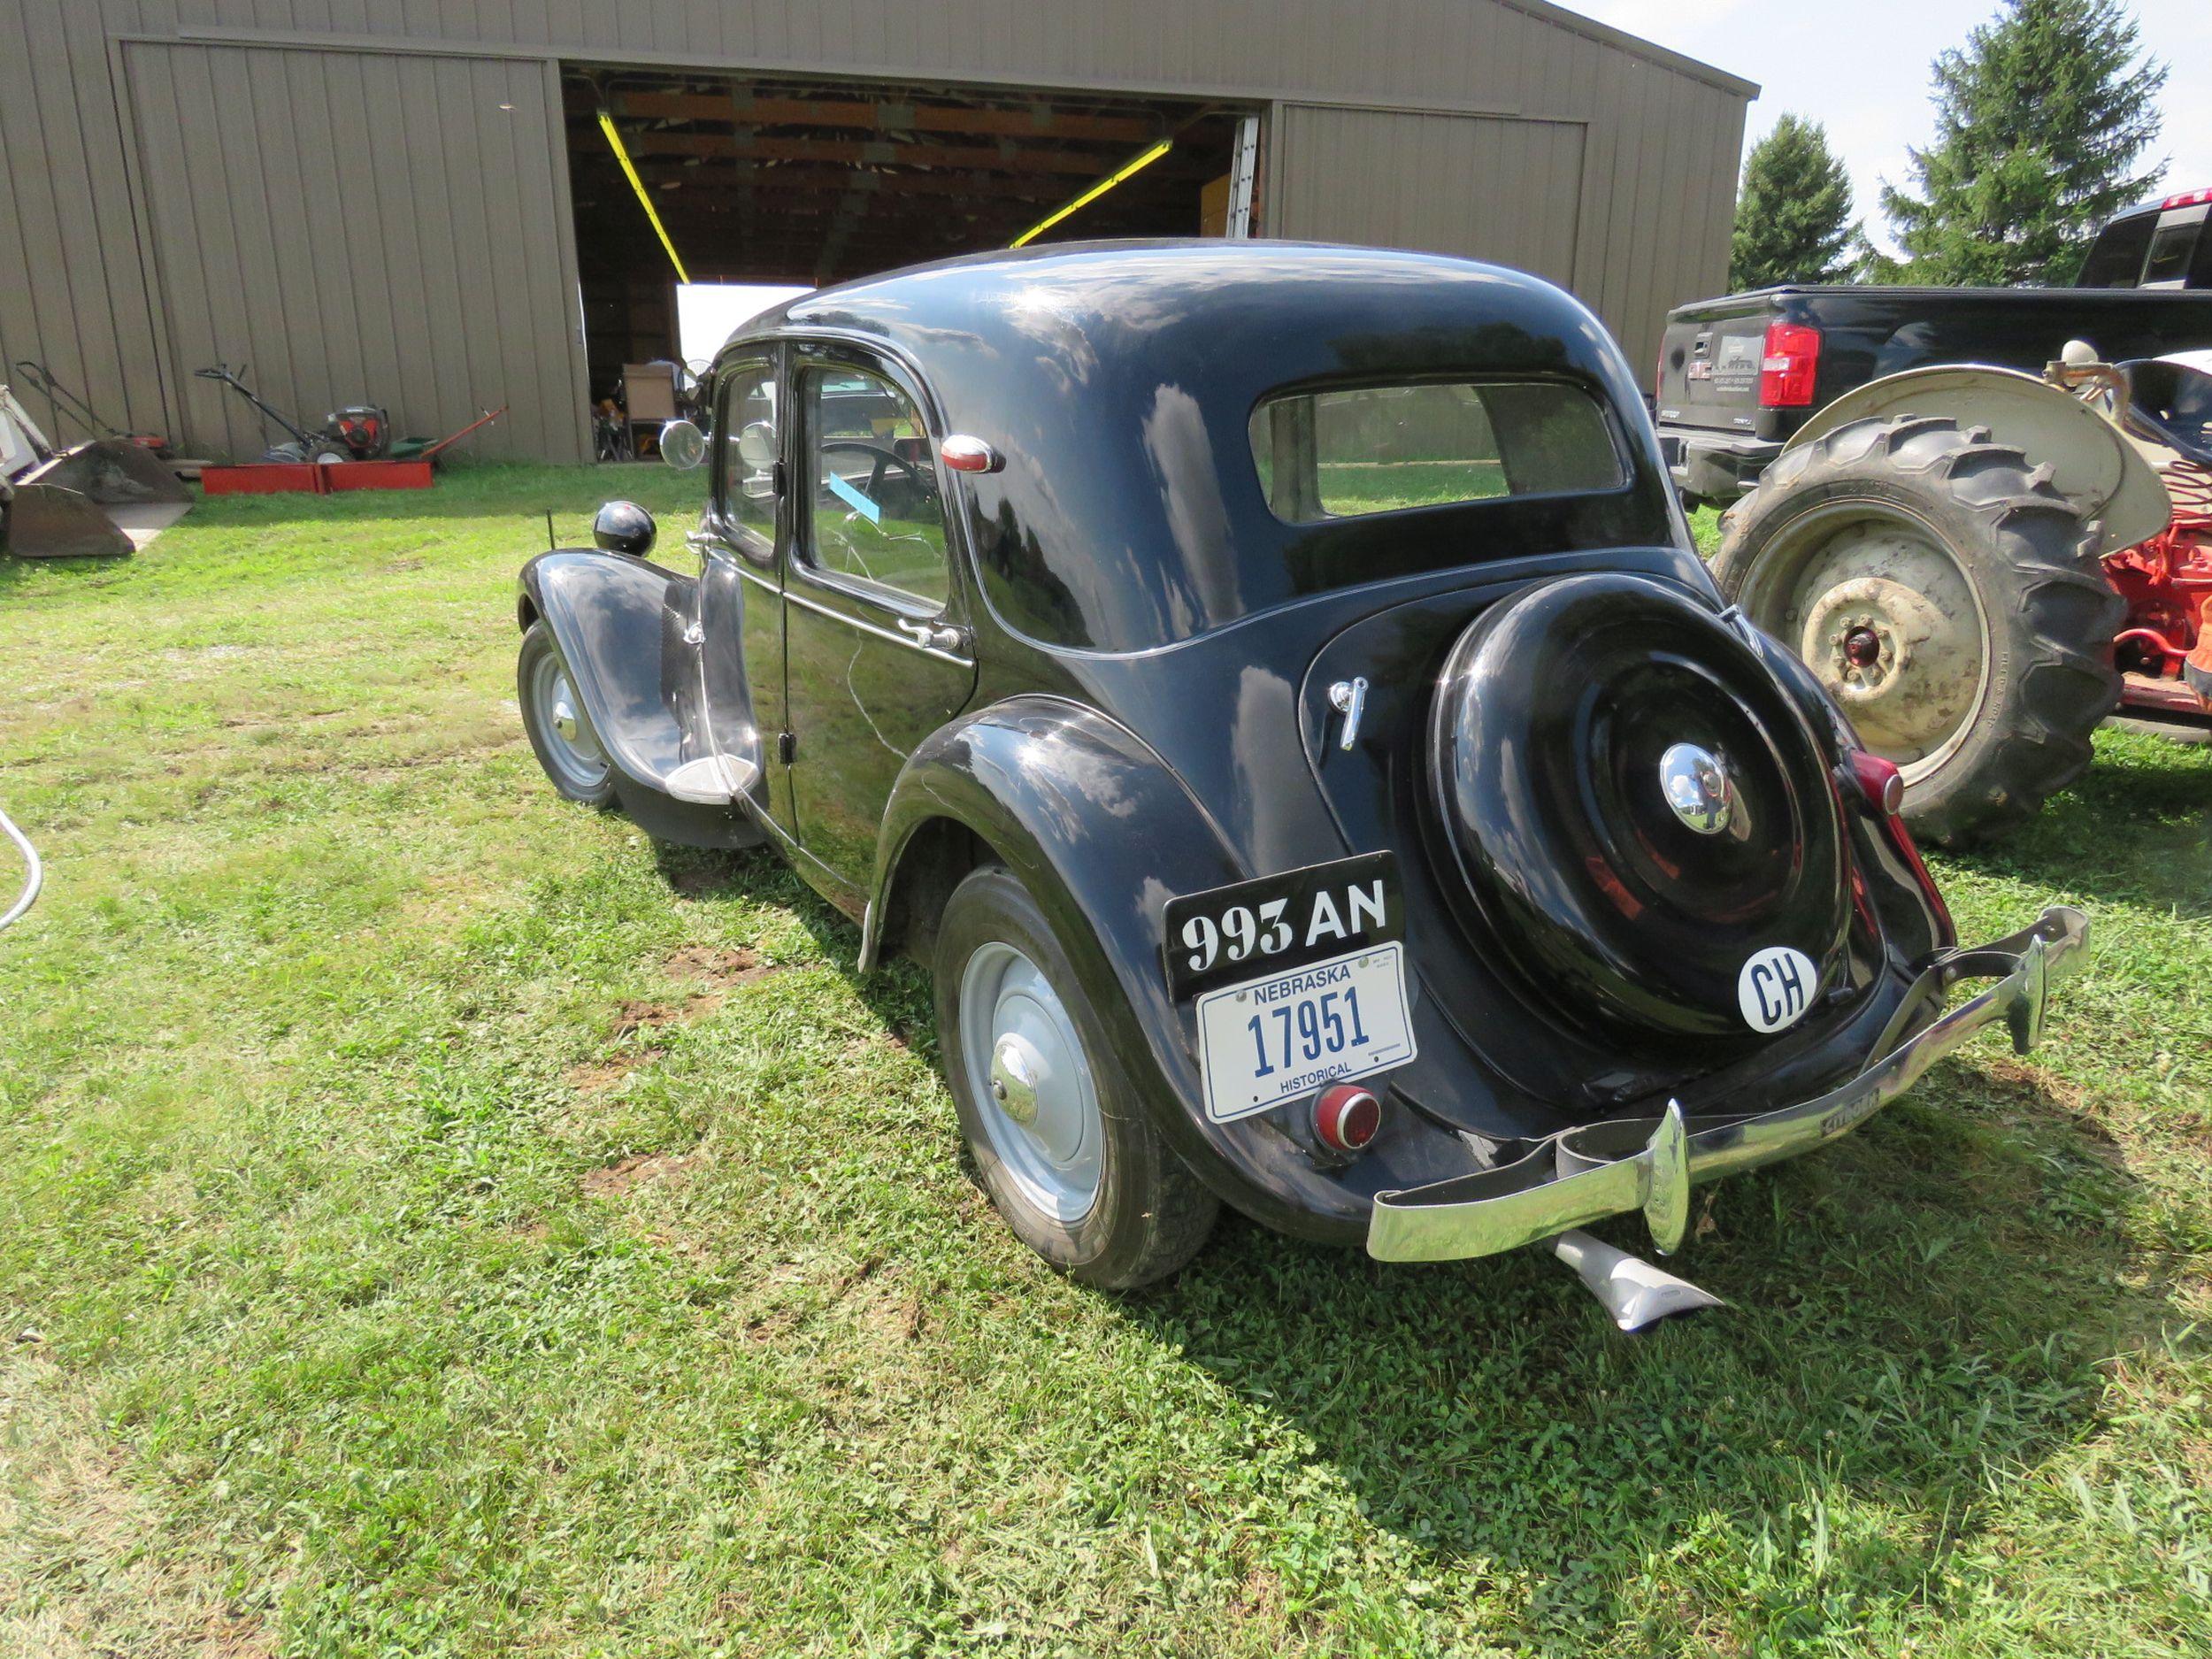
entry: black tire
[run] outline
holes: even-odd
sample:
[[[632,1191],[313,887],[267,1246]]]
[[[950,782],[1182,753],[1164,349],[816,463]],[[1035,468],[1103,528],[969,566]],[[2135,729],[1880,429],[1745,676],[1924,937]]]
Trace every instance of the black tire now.
[[[596,809],[610,810],[617,803],[612,768],[607,766],[595,783],[587,781],[562,759],[557,734],[551,730],[552,714],[543,707],[543,674],[549,661],[566,672],[551,630],[541,618],[533,622],[525,633],[518,650],[517,674],[518,699],[526,733],[540,765],[557,791],[566,798]],[[588,733],[588,719],[579,708],[577,716]]]
[[[1074,969],[1034,899],[1010,872],[995,864],[976,869],[956,887],[944,908],[933,960],[934,997],[944,1071],[982,1187],[1014,1233],[1056,1269],[1085,1284],[1111,1290],[1133,1289],[1179,1271],[1202,1247],[1217,1217],[1218,1202],[1155,1130],[1094,1010],[1082,996]],[[960,1009],[964,975],[977,953],[992,945],[1010,945],[1043,972],[1073,1023],[1094,1087],[1103,1133],[1096,1196],[1080,1219],[1066,1222],[1034,1203],[995,1148],[972,1077]]]
[[[1867,525],[1901,526],[1947,555],[1972,594],[1983,678],[1953,736],[1934,751],[1907,758],[1906,819],[1916,836],[1954,848],[1991,839],[2022,826],[2089,764],[2093,729],[2117,706],[2121,690],[2112,642],[2126,606],[2102,574],[2084,517],[2021,452],[1947,418],[1908,416],[1850,422],[1780,457],[1726,516],[1712,572],[1725,595],[1762,627],[1810,660],[1792,602],[1804,592],[1797,574],[1821,556],[1817,547]],[[1831,658],[1809,664],[1850,713],[1851,695]]]

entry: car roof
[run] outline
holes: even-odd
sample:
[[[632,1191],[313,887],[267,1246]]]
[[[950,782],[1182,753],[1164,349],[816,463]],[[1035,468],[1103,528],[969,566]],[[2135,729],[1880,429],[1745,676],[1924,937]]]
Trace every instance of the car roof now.
[[[987,591],[1002,572],[1026,570],[1027,608],[1001,613],[1032,640],[1126,651],[1186,638],[1340,580],[1345,568],[1389,570],[1391,557],[1412,557],[1421,527],[1397,513],[1317,526],[1278,521],[1263,500],[1248,426],[1255,407],[1277,388],[1457,379],[1574,380],[1619,413],[1640,482],[1637,542],[1669,540],[1661,472],[1644,437],[1635,376],[1599,320],[1570,294],[1531,274],[1448,256],[1310,242],[1197,240],[1080,243],[979,255],[905,269],[805,295],[764,314],[724,348],[725,366],[764,337],[823,336],[872,347],[916,366],[947,427],[992,444],[1003,466],[966,477]],[[1571,511],[1565,505],[1517,502],[1426,512],[1427,534],[1454,543],[1480,527],[1484,545],[1505,547],[1499,526]]]
[[[1364,371],[1380,376],[1595,367],[1611,346],[1601,324],[1568,294],[1526,273],[1453,256],[1291,241],[1195,239],[1079,242],[971,255],[887,273],[798,296],[752,320],[736,338],[824,332],[875,341],[910,357],[929,374],[956,355],[995,399],[1025,393],[1064,396],[1101,367],[1186,375],[1200,365],[1249,392],[1301,379]]]

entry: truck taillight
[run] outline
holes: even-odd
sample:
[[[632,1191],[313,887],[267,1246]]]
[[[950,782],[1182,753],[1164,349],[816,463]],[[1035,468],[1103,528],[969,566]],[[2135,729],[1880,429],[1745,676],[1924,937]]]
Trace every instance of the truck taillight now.
[[[1765,408],[1801,408],[1812,404],[1820,345],[1819,330],[1808,326],[1775,321],[1767,326],[1759,380],[1759,403]]]

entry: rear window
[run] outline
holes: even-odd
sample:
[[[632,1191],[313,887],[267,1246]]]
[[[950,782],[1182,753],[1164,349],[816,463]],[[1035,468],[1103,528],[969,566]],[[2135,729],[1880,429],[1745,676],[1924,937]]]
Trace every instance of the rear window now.
[[[2203,211],[2190,219],[2162,224],[2154,235],[2143,271],[2143,285],[2185,283],[2191,273],[2191,257],[2208,217]]]
[[[1613,491],[1627,483],[1626,472],[1609,421],[1597,402],[1578,388],[1560,382],[1417,382],[1293,393],[1264,398],[1249,419],[1250,443],[1270,511],[1285,523],[1301,524],[1516,496]]]
[[[2108,221],[2092,245],[2075,286],[2085,288],[2134,288],[2138,283],[2156,224],[2156,213],[2141,213]]]

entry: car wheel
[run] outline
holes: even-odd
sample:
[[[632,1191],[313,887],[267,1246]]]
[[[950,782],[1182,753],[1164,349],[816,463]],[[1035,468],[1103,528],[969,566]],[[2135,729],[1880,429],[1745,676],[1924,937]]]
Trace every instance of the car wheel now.
[[[616,802],[612,770],[547,624],[541,619],[534,622],[524,634],[518,658],[518,697],[528,736],[541,766],[560,794],[571,800],[602,809]]]
[[[1071,965],[1032,895],[1009,870],[992,864],[973,872],[955,889],[944,910],[933,958],[935,999],[947,1078],[982,1185],[1013,1232],[1047,1261],[1082,1282],[1110,1289],[1130,1288],[1163,1278],[1184,1265],[1206,1241],[1218,1203],[1153,1128],[1095,1014],[1082,998]]]
[[[1781,457],[1728,515],[1712,570],[1724,592],[1756,624],[1804,659],[1848,715],[1864,743],[1900,766],[1906,786],[1904,814],[1916,834],[1953,847],[1985,840],[2021,825],[2089,764],[2091,732],[2119,703],[2112,641],[2126,607],[2102,574],[2081,511],[2039,474],[2024,454],[1944,417],[1904,417],[1850,422]]]

